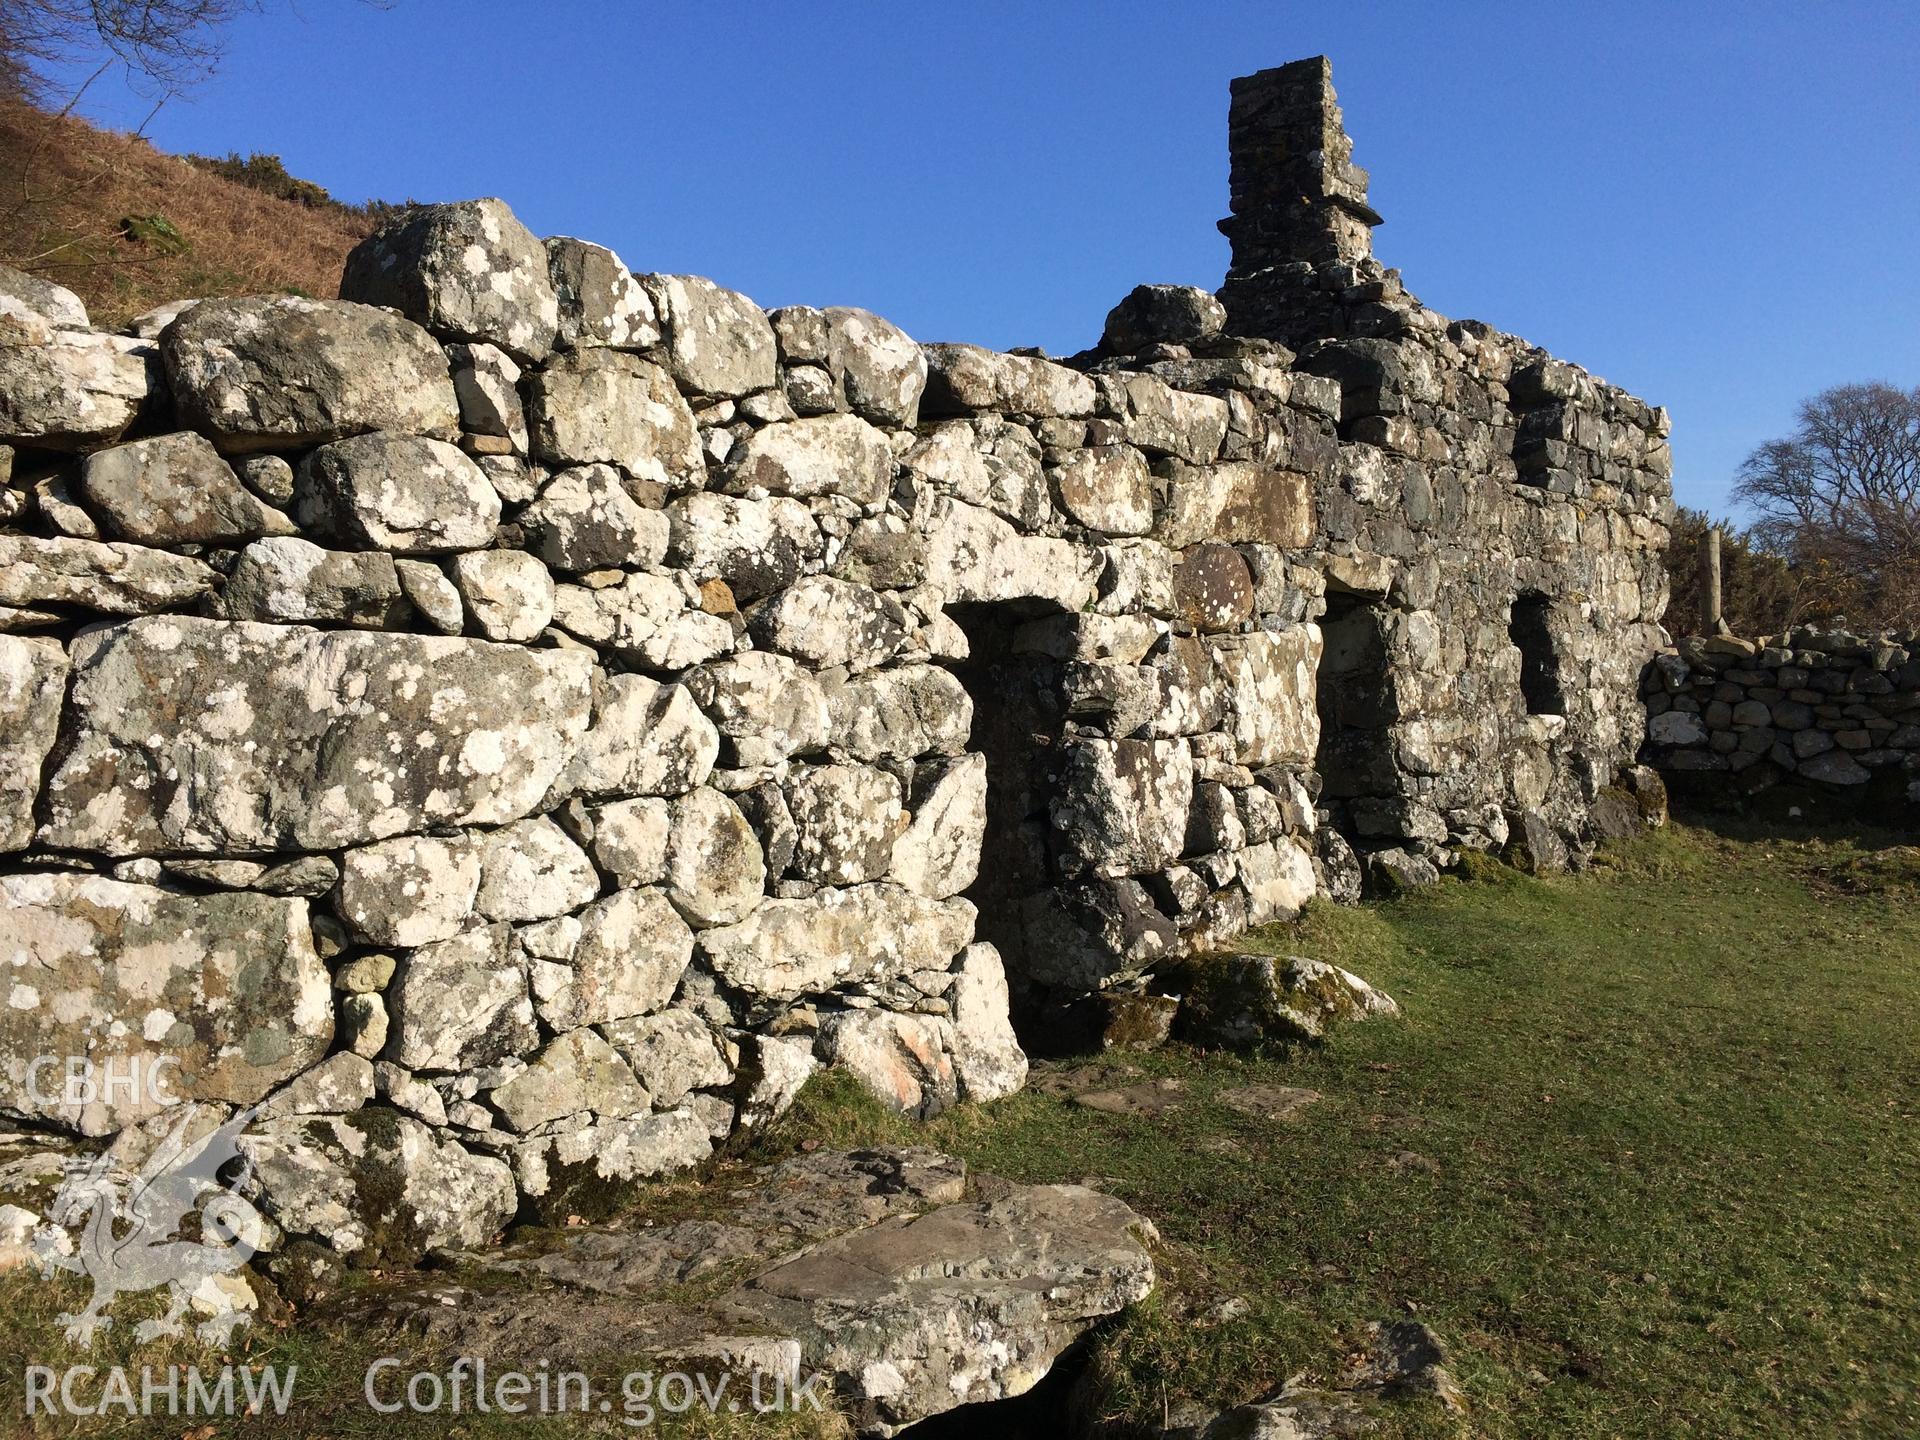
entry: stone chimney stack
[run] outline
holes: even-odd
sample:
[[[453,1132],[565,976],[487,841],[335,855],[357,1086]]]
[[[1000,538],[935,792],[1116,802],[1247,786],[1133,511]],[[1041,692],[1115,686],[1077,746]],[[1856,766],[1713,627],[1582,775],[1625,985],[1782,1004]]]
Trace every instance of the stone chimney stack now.
[[[1218,223],[1233,247],[1231,264],[1223,294],[1236,331],[1294,340],[1297,327],[1314,328],[1313,316],[1301,314],[1288,324],[1276,317],[1286,295],[1304,305],[1310,292],[1324,295],[1333,280],[1346,287],[1377,273],[1371,250],[1371,231],[1382,219],[1367,201],[1368,173],[1351,162],[1352,148],[1331,81],[1331,64],[1319,55],[1236,79],[1231,84],[1229,139],[1231,166],[1231,215]]]

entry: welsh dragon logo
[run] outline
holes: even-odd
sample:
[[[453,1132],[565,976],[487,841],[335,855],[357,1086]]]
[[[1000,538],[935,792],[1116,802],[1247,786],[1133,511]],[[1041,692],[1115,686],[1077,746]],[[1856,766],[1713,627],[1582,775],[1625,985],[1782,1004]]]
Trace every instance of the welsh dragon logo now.
[[[244,1184],[252,1169],[235,1142],[256,1113],[247,1109],[197,1140],[186,1139],[195,1112],[189,1107],[178,1117],[137,1175],[127,1178],[102,1155],[66,1176],[50,1211],[58,1222],[86,1216],[74,1254],[62,1254],[55,1230],[43,1230],[32,1246],[44,1275],[59,1269],[86,1275],[93,1283],[91,1298],[83,1310],[58,1316],[70,1341],[87,1345],[112,1322],[108,1311],[119,1296],[168,1287],[168,1307],[164,1315],[135,1326],[139,1342],[185,1334],[184,1319],[196,1292],[209,1277],[234,1273],[250,1260],[266,1222],[234,1187]],[[232,1310],[195,1325],[195,1335],[204,1342],[225,1343],[248,1316]],[[197,1213],[199,1240],[179,1239],[184,1221]],[[231,1183],[221,1181],[221,1171],[239,1160],[241,1172]]]

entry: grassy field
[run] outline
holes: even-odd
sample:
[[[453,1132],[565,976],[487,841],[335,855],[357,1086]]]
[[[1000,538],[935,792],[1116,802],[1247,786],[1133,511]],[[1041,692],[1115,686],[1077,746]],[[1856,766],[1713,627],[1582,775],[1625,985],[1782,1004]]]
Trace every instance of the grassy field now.
[[[1152,1218],[1163,1235],[1161,1292],[1098,1340],[1093,1377],[1107,1414],[1148,1419],[1187,1398],[1224,1406],[1299,1374],[1333,1378],[1370,1321],[1417,1314],[1446,1340],[1471,1410],[1461,1423],[1409,1406],[1385,1412],[1381,1436],[1596,1437],[1889,1437],[1920,1434],[1920,1264],[1920,1139],[1914,1124],[1920,1034],[1920,851],[1816,838],[1734,838],[1678,826],[1627,849],[1584,876],[1533,880],[1493,866],[1390,905],[1312,910],[1300,925],[1262,933],[1258,945],[1337,960],[1395,994],[1405,1018],[1347,1029],[1316,1052],[1246,1058],[1171,1049],[1127,1062],[1185,1083],[1185,1104],[1153,1119],[1092,1113],[1039,1090],[910,1129],[834,1086],[817,1088],[764,1145],[922,1138],[966,1157],[976,1168],[1023,1181],[1093,1178]],[[301,1360],[300,1423],[263,1432],[302,1435],[563,1434],[559,1429],[401,1428],[358,1410],[360,1337],[261,1332],[253,1358]],[[1217,1092],[1256,1080],[1313,1087],[1325,1098],[1291,1121],[1258,1121],[1217,1103]],[[1,1351],[28,1343],[26,1317],[48,1309],[45,1289],[0,1279]],[[0,1402],[17,1415],[19,1363],[0,1373]],[[1228,1296],[1250,1302],[1240,1318],[1211,1324],[1206,1316]]]

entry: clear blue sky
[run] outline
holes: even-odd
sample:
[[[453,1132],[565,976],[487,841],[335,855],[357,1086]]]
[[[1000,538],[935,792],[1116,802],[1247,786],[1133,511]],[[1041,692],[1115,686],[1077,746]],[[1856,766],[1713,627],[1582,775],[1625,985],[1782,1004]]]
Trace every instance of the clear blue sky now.
[[[1718,509],[1738,460],[1756,443],[1787,431],[1800,398],[1848,379],[1920,383],[1920,3],[1882,3],[1135,3],[646,3],[642,0],[400,0],[385,11],[345,0],[266,0],[270,13],[235,23],[221,73],[147,127],[166,150],[278,152],[293,171],[348,199],[504,197],[533,229],[609,243],[635,268],[707,273],[764,303],[860,303],[917,336],[1073,351],[1095,340],[1107,309],[1136,282],[1220,283],[1228,251],[1213,222],[1226,212],[1226,86],[1232,76],[1316,52],[1329,54],[1359,161],[1373,172],[1377,251],[1429,305],[1517,332],[1672,411],[1679,498]],[[118,85],[102,84],[81,107],[102,121],[133,127],[149,107]]]

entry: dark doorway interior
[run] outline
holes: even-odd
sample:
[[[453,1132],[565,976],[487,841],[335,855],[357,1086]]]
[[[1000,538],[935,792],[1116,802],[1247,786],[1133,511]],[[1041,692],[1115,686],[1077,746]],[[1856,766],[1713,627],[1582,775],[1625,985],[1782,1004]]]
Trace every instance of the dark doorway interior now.
[[[967,636],[971,656],[953,669],[974,702],[970,748],[984,754],[987,764],[987,818],[979,876],[965,894],[978,908],[977,936],[994,944],[1004,960],[1017,1023],[1030,1014],[1035,998],[1028,980],[1023,919],[1030,898],[1051,886],[1049,798],[1053,793],[1065,718],[1059,660],[1018,648],[1015,637],[1022,627],[1046,612],[1016,603],[951,605],[947,611]]]
[[[1546,596],[1536,593],[1523,593],[1515,598],[1511,606],[1509,632],[1510,638],[1521,654],[1520,686],[1528,714],[1564,715],[1565,705],[1557,648],[1551,631],[1549,602]]]
[[[1321,624],[1324,648],[1317,679],[1317,704],[1321,730],[1316,766],[1323,781],[1322,797],[1337,827],[1352,834],[1347,801],[1395,793],[1390,727],[1398,717],[1398,702],[1387,659],[1387,612],[1377,598],[1349,592],[1330,592]]]

